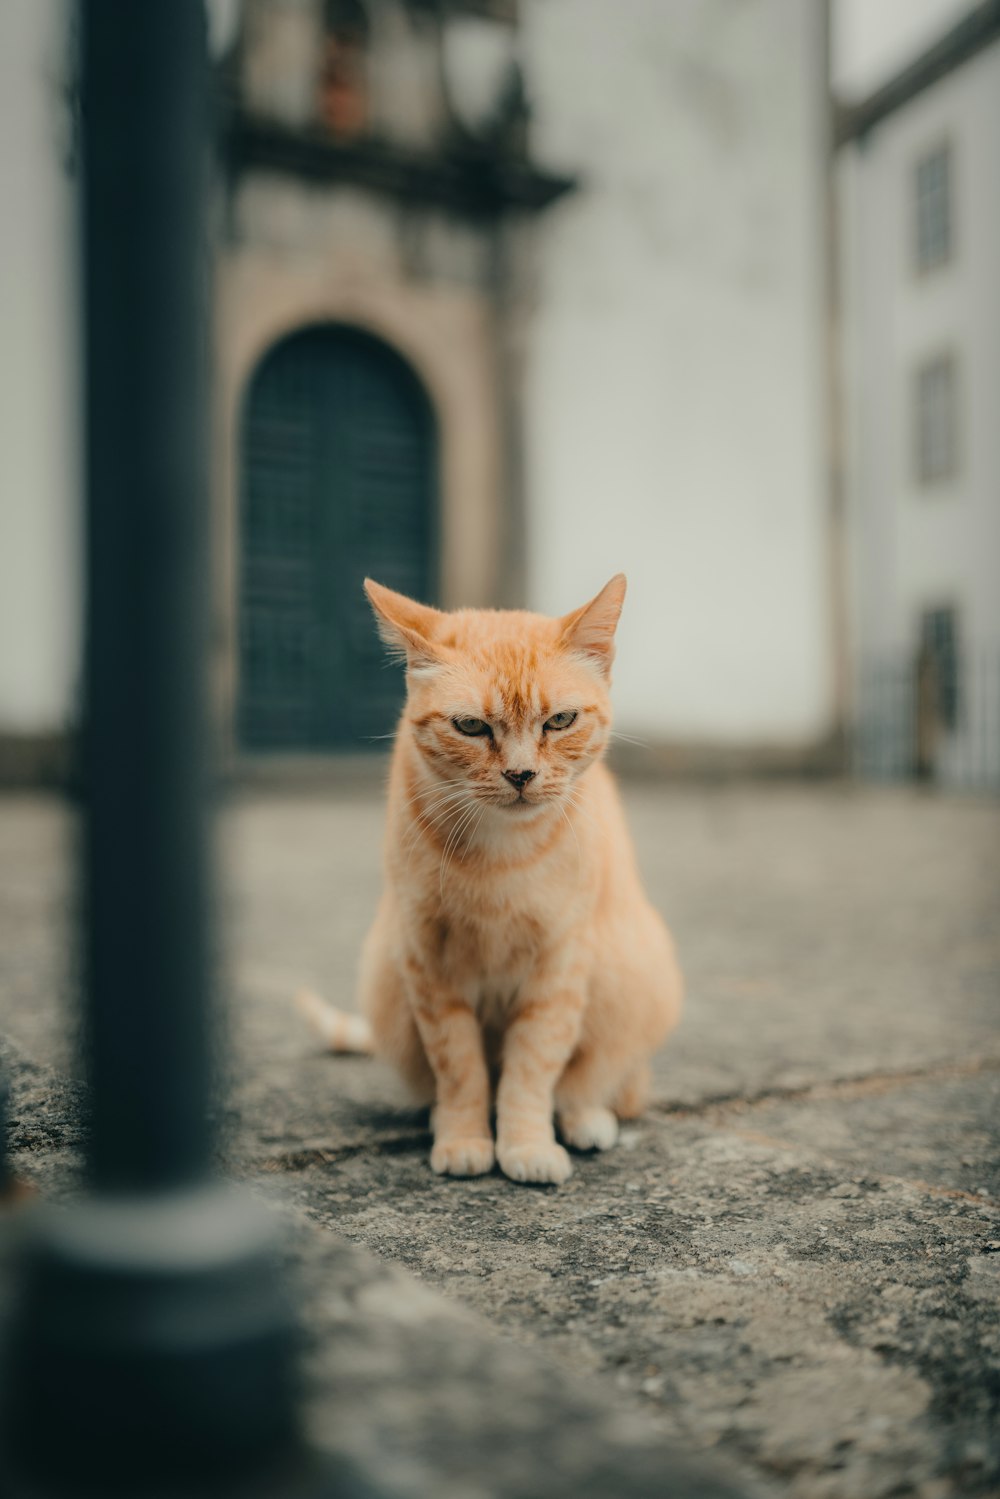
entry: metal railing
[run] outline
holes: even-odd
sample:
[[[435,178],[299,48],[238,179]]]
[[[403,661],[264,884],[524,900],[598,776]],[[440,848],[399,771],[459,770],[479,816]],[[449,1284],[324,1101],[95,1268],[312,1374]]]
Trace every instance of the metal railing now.
[[[939,655],[926,650],[906,654],[884,655],[862,661],[857,677],[852,752],[853,771],[863,778],[894,781],[916,779],[955,789],[1000,792],[1000,648],[982,647]]]

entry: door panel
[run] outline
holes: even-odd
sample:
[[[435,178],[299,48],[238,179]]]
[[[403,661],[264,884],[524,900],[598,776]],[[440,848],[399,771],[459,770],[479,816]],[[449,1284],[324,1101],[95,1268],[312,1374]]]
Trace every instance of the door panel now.
[[[242,433],[239,739],[244,748],[256,750],[319,750],[369,747],[394,726],[403,698],[402,673],[386,662],[361,585],[365,574],[430,603],[436,594],[435,542],[436,488],[433,420],[425,395],[407,366],[387,346],[352,330],[316,327],[290,337],[265,357],[250,386]]]

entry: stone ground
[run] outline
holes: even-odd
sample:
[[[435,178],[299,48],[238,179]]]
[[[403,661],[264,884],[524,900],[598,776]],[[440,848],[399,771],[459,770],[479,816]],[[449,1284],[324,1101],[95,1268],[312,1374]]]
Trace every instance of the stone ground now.
[[[238,1171],[298,1208],[298,1261],[312,1327],[312,1421],[317,1434],[373,1467],[392,1492],[471,1499],[503,1494],[684,1495],[722,1491],[677,1467],[678,1450],[728,1475],[739,1493],[813,1499],[941,1498],[1000,1494],[1000,804],[895,790],[789,785],[700,788],[631,784],[627,798],[649,887],[676,932],[691,992],[683,1027],[659,1059],[654,1107],[606,1157],[581,1157],[564,1188],[521,1188],[496,1175],[467,1183],[433,1177],[425,1123],[376,1064],[322,1055],[287,1003],[303,981],[349,1008],[355,952],[378,891],[379,795],[366,787],[235,799],[225,812],[224,883],[235,1049],[226,1149]],[[73,985],[66,940],[70,822],[57,802],[13,798],[0,807],[0,1022],[15,1083],[14,1157],[21,1176],[53,1189],[70,1175],[78,1131],[66,997]]]

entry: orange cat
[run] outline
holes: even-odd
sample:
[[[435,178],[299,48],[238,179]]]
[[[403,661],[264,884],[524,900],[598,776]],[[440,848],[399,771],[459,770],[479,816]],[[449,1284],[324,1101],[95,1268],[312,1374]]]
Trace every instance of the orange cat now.
[[[488,1172],[496,1159],[507,1176],[521,1182],[563,1182],[571,1173],[570,1157],[554,1136],[553,1113],[565,1143],[578,1149],[606,1149],[616,1141],[619,1118],[632,1117],[643,1108],[649,1088],[649,1057],[679,1019],[683,985],[669,934],[644,894],[619,798],[610,774],[600,762],[610,734],[609,674],[626,580],[619,574],[589,604],[558,620],[524,612],[466,610],[443,614],[368,580],[365,586],[386,642],[406,655],[408,698],[395,740],[389,789],[384,894],[363,950],[359,991],[377,1052],[393,1063],[418,1095],[433,1104],[431,1165],[436,1172],[467,1176]],[[335,1049],[364,1049],[362,1024],[303,997]]]

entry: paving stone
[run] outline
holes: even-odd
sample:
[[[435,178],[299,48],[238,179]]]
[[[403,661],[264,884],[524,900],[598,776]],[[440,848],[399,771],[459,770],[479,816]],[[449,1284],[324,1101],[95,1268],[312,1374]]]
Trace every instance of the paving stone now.
[[[415,1125],[408,1150],[400,1129],[391,1150],[357,1150],[288,1171],[289,1191],[309,1216],[463,1302],[517,1340],[632,1395],[656,1428],[691,1451],[721,1451],[748,1471],[782,1478],[793,1495],[881,1495],[907,1491],[942,1468],[964,1485],[953,1492],[989,1492],[1000,1463],[997,1428],[1000,1363],[1000,1301],[990,1302],[1000,1218],[998,1203],[878,1172],[876,1160],[858,1180],[844,1179],[844,1164],[813,1149],[810,1128],[784,1142],[743,1127],[691,1117],[653,1117],[627,1131],[619,1154],[578,1159],[575,1176],[561,1190],[521,1191],[497,1175],[466,1183],[436,1179],[426,1170],[426,1138]]]

